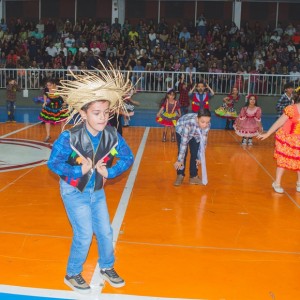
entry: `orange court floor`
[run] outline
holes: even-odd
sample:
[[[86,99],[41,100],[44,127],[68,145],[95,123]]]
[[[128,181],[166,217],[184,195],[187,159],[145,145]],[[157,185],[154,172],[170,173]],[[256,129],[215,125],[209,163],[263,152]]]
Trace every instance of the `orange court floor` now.
[[[72,236],[72,232],[59,194],[58,177],[49,171],[45,163],[51,151],[51,144],[42,142],[45,135],[43,124],[0,123],[0,299],[93,299],[136,300],[175,299],[236,300],[300,300],[300,193],[296,192],[296,173],[286,172],[283,179],[284,194],[276,194],[271,187],[275,174],[276,165],[273,158],[274,136],[264,141],[255,140],[252,147],[241,147],[240,140],[233,131],[210,130],[206,154],[208,186],[189,185],[187,175],[181,187],[172,186],[176,176],[173,166],[177,156],[176,143],[161,141],[162,128],[136,127],[124,128],[124,137],[135,154],[135,161],[131,169],[118,178],[108,181],[105,188],[114,235],[116,258],[115,268],[126,281],[126,286],[117,290],[102,282],[98,273],[96,244],[94,239],[84,268],[83,276],[92,285],[93,293],[88,296],[82,296],[70,290],[63,282]],[[52,143],[59,134],[60,127],[51,127]]]

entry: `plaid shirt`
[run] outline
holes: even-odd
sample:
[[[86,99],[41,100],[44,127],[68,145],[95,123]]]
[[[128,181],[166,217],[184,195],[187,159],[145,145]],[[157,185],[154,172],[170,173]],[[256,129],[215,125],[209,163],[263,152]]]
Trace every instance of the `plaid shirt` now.
[[[292,94],[289,98],[288,96],[285,92],[280,98],[277,103],[276,106],[277,113],[277,117],[280,117],[283,113],[284,108],[287,107],[287,106],[292,104]]]
[[[59,175],[63,175],[76,180],[77,178],[82,177],[82,166],[72,166],[67,163],[68,159],[70,155],[73,151],[70,146],[70,135],[69,131],[63,131],[53,145],[52,151],[48,163],[48,167],[55,173]],[[123,138],[118,133],[118,144],[115,148],[118,153],[115,157],[119,159],[112,167],[107,169],[108,173],[108,178],[113,178],[119,175],[128,169],[132,165],[133,161],[133,155],[130,149]],[[97,149],[99,143],[101,138],[101,131],[95,137],[88,132],[90,138],[93,144],[94,149]],[[94,184],[95,177],[93,172],[93,175],[90,180],[87,186],[91,188]]]
[[[179,102],[181,107],[189,107],[190,103],[189,96],[190,86],[188,86],[184,89],[182,88],[183,84],[181,83],[179,83],[179,88],[178,86],[179,94]]]
[[[7,100],[11,101],[15,101],[16,99],[17,90],[18,91],[20,91],[20,89],[17,84],[8,84],[6,88],[6,96]]]
[[[187,146],[189,142],[192,138],[195,138],[196,142],[199,143],[199,148],[200,148],[200,144],[201,136],[204,141],[204,147],[206,147],[208,133],[210,129],[210,125],[209,127],[205,129],[201,129],[199,126],[197,119],[197,114],[195,113],[190,113],[181,117],[177,122],[176,128],[176,132],[181,135],[181,142],[177,161],[179,162],[183,162],[184,161],[184,157],[187,150]],[[200,151],[201,149],[199,149],[198,154],[198,159],[200,159]]]

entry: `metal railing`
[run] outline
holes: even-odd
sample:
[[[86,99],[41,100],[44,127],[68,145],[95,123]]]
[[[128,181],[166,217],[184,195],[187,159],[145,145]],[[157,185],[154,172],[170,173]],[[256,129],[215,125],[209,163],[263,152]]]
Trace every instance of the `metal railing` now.
[[[296,88],[299,84],[300,76],[288,75],[253,74],[245,73],[204,73],[196,72],[191,74],[193,83],[204,81],[213,89],[215,93],[224,94],[229,94],[233,87],[237,87],[241,94],[274,95],[278,95],[282,93],[284,84],[291,81]],[[13,78],[17,80],[18,85],[23,89],[27,90],[34,89],[40,89],[44,87],[46,80],[51,78],[59,80],[72,78],[68,70],[62,69],[0,69],[0,88],[5,88],[9,78]],[[124,75],[129,77],[136,86],[136,90],[148,92],[166,92],[169,88],[173,88],[177,89],[179,81],[182,75],[189,79],[190,73],[163,71],[121,71]],[[81,74],[80,70],[76,71],[72,70],[76,74]],[[90,72],[98,72],[96,70]]]

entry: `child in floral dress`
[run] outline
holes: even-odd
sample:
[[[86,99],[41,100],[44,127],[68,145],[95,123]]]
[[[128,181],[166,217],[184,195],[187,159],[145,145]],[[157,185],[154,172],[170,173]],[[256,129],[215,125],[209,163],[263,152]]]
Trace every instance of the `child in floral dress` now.
[[[178,119],[181,115],[180,108],[180,106],[178,102],[175,97],[176,97],[176,92],[172,89],[167,92],[167,93],[166,97],[158,113],[157,114],[156,121],[160,124],[164,126],[163,136],[162,141],[165,142],[167,141],[167,128],[171,128],[171,141],[174,142],[176,141],[175,134],[175,129],[176,123]]]
[[[253,142],[252,143],[252,138],[258,135],[263,131],[262,126],[261,119],[262,113],[261,109],[257,104],[257,96],[252,94],[247,96],[247,100],[246,105],[241,109],[240,113],[233,126],[234,130],[237,135],[242,137],[242,145],[247,145],[252,146]]]
[[[232,90],[231,94],[230,94],[223,99],[223,105],[217,109],[215,111],[216,116],[223,118],[226,118],[226,124],[225,129],[230,129],[230,124],[232,125],[234,124],[234,120],[238,117],[234,104],[239,101],[240,96],[238,90],[235,86]]]

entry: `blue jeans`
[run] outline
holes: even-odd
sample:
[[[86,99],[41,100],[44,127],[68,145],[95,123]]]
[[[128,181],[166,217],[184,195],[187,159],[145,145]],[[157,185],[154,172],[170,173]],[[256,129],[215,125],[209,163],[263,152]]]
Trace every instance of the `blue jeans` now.
[[[73,276],[82,272],[84,263],[87,257],[94,232],[97,239],[99,260],[98,261],[100,269],[113,267],[115,259],[113,245],[113,234],[107,207],[105,193],[103,189],[99,191],[94,192],[93,189],[88,187],[82,193],[62,180],[60,180],[60,191],[67,214],[73,230],[73,236],[71,248],[67,266],[67,276]]]
[[[197,158],[197,155],[200,143],[195,140],[195,138],[193,138],[189,141],[188,146],[190,150],[190,170],[189,168],[190,173],[190,177],[194,177],[198,175],[198,171],[196,162]],[[177,175],[181,175],[185,176],[186,159],[187,155],[187,148],[186,151],[184,159],[184,168],[182,169],[177,170]],[[181,139],[181,135],[176,132],[176,137],[178,149],[178,154],[179,154]]]
[[[15,119],[14,115],[16,106],[15,103],[15,101],[11,101],[7,100],[7,110],[8,120],[10,121],[14,121]]]

